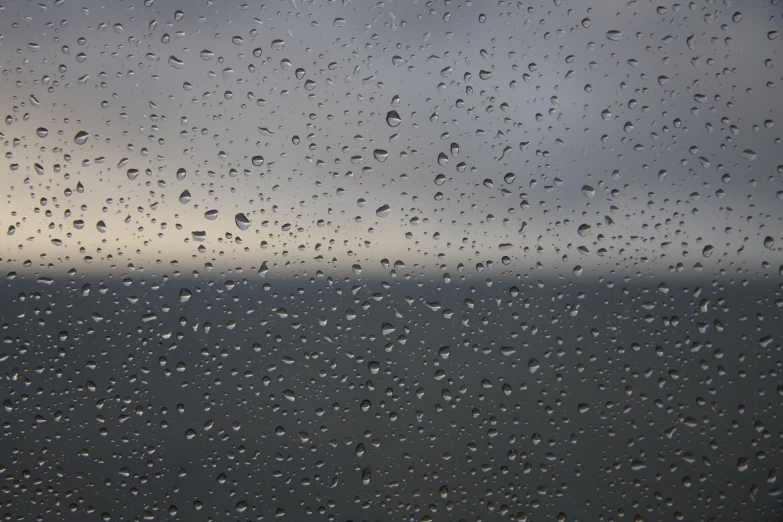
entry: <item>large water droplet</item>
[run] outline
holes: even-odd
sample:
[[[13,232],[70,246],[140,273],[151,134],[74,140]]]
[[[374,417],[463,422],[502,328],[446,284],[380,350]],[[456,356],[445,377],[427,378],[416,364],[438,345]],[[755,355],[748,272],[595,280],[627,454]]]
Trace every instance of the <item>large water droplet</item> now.
[[[89,134],[85,131],[79,131],[74,137],[74,142],[78,145],[84,145],[87,141],[89,137]]]
[[[386,120],[387,124],[391,127],[396,127],[401,124],[401,119],[399,115],[396,110],[392,110],[387,113]]]
[[[250,226],[250,222],[244,213],[237,213],[235,216],[235,223],[238,228],[243,231],[247,230]]]

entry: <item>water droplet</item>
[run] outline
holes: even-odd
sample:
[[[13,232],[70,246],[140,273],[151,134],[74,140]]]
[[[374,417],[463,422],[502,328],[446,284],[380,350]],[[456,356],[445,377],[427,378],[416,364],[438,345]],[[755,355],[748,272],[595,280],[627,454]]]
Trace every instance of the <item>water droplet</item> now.
[[[237,213],[235,216],[235,223],[238,228],[243,231],[247,230],[250,226],[250,222],[244,213]]]
[[[84,145],[87,141],[89,137],[89,134],[85,131],[79,131],[74,137],[74,142],[78,145]]]
[[[396,110],[392,110],[387,113],[386,120],[387,124],[391,127],[396,127],[401,124],[401,119],[399,115]]]
[[[173,55],[171,55],[168,59],[168,64],[172,67],[176,69],[181,69],[185,66],[184,62]]]

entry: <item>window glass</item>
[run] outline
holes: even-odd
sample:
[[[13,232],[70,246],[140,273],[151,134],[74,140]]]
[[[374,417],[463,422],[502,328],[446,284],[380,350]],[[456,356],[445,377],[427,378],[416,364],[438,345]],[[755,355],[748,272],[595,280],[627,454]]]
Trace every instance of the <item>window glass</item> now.
[[[0,140],[4,161],[0,189],[0,398],[3,402],[0,512],[4,520],[129,520],[534,521],[781,520],[782,405],[783,161],[780,147],[782,6],[778,1],[683,1],[273,0],[266,2],[41,0],[0,5]]]

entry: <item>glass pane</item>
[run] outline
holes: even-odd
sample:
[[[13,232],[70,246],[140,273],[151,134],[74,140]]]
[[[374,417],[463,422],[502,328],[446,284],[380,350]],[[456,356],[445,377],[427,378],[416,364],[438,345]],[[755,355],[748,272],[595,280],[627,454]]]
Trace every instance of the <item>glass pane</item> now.
[[[0,10],[3,178],[0,182],[0,286],[2,438],[0,512],[5,520],[285,520],[536,521],[779,520],[781,516],[781,355],[783,163],[780,146],[781,5],[777,0],[680,2],[550,0],[543,2],[296,0],[265,2],[46,1],[6,3]]]

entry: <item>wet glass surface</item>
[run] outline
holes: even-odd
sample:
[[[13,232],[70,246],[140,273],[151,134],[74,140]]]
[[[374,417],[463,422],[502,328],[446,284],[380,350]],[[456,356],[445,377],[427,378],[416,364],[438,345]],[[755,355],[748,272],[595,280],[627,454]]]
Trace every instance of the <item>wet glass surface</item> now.
[[[778,520],[783,516],[782,457],[783,162],[780,141],[783,6],[777,0],[752,2],[547,1],[537,2],[310,1],[232,2],[46,0],[0,5],[0,140],[4,156],[0,211],[0,398],[3,402],[0,511],[4,520],[282,520],[541,521]]]

